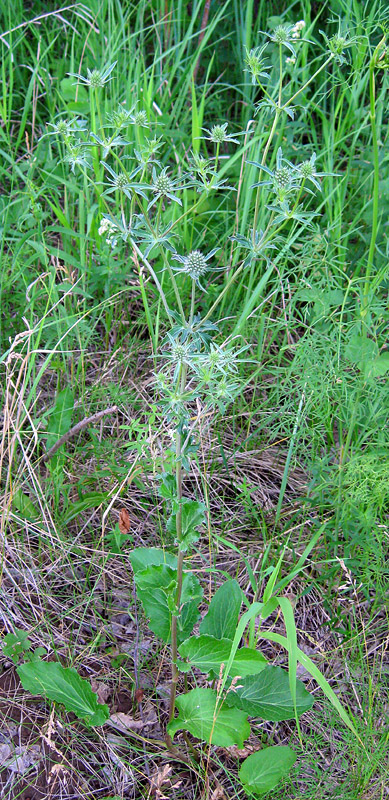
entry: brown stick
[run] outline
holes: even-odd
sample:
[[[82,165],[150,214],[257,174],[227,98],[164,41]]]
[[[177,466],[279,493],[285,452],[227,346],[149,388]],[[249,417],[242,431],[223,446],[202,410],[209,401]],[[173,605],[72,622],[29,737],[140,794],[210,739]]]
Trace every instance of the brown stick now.
[[[204,37],[208,21],[210,8],[211,0],[206,0],[202,19],[200,28],[200,32],[198,42],[198,46],[199,48]],[[193,74],[193,80],[195,83],[200,63],[201,53],[199,53],[194,69]]]
[[[48,451],[43,457],[44,462],[50,459],[63,443],[67,441],[85,427],[96,422],[104,416],[110,414],[115,413],[119,408],[115,405],[104,410],[97,412],[93,415],[80,421],[71,428],[67,433],[63,434],[60,438]]]

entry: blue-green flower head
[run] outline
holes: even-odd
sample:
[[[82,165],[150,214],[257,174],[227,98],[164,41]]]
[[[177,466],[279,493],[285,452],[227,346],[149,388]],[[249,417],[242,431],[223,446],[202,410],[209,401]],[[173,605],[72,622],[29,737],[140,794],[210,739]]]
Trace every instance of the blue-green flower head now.
[[[176,267],[176,271],[183,272],[190,276],[193,281],[201,288],[200,280],[210,268],[207,262],[211,259],[216,252],[218,248],[216,248],[206,255],[205,255],[199,250],[193,250],[186,256],[181,256],[176,254],[172,257],[181,263],[182,266]],[[213,267],[213,269],[218,269],[217,267]]]

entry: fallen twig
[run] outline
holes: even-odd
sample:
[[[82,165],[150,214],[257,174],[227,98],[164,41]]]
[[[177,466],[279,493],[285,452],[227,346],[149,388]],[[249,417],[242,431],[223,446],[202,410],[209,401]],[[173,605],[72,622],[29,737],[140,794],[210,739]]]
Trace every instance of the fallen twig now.
[[[48,451],[43,457],[43,461],[47,461],[53,456],[60,446],[71,438],[85,427],[96,422],[104,416],[110,414],[114,413],[119,409],[116,405],[98,412],[91,416],[81,420],[77,423],[67,432],[61,436],[58,440]]]

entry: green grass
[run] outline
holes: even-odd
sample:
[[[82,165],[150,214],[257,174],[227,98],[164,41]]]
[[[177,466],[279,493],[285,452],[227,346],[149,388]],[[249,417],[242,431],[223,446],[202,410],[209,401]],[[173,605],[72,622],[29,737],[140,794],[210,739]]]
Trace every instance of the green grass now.
[[[200,445],[186,489],[199,492],[210,508],[211,536],[204,535],[194,562],[206,585],[221,573],[236,576],[252,600],[244,558],[255,571],[261,586],[287,540],[286,575],[317,531],[321,533],[307,564],[291,585],[299,634],[354,715],[365,750],[326,708],[302,723],[305,738],[295,774],[272,798],[382,800],[385,796],[385,645],[388,533],[387,332],[388,70],[370,67],[389,16],[380,2],[331,0],[326,4],[226,0],[212,5],[203,31],[204,2],[93,0],[61,9],[43,2],[3,4],[1,11],[0,170],[0,371],[4,402],[2,448],[2,614],[4,631],[20,627],[58,658],[110,687],[110,705],[117,710],[119,693],[145,683],[146,715],[156,709],[163,727],[165,718],[155,698],[168,677],[167,657],[150,638],[133,600],[133,580],[127,557],[129,545],[162,543],[171,548],[154,482],[169,458],[169,427],[159,422],[151,374],[169,325],[165,308],[147,273],[140,276],[129,245],[110,249],[98,233],[102,212],[121,214],[120,194],[101,195],[105,174],[96,150],[90,148],[92,169],[70,169],[63,143],[49,124],[79,116],[109,134],[110,117],[121,104],[145,111],[151,129],[129,125],[120,157],[146,147],[146,136],[165,137],[158,159],[177,176],[187,173],[190,150],[212,157],[211,142],[200,139],[202,129],[226,122],[239,143],[220,148],[220,176],[229,188],[209,195],[192,211],[199,196],[191,186],[182,191],[182,208],[171,202],[163,213],[163,226],[179,221],[175,245],[181,254],[220,247],[215,260],[223,266],[200,303],[205,316],[246,254],[229,238],[237,232],[248,236],[254,219],[258,169],[246,162],[260,160],[273,121],[266,111],[253,112],[260,93],[246,70],[245,51],[262,43],[262,33],[280,22],[306,21],[306,39],[290,72],[290,97],[307,81],[292,118],[281,118],[266,164],[273,170],[278,146],[294,164],[317,154],[318,171],[326,173],[322,194],[304,199],[313,216],[311,229],[289,221],[270,268],[262,258],[241,272],[219,306],[225,332],[249,347],[250,362],[238,365],[243,388],[226,412],[200,422]],[[67,786],[75,792],[75,773],[90,797],[147,797],[154,768],[161,767],[160,729],[117,742],[78,727],[59,709],[62,725],[58,747],[70,762],[77,749],[81,755]],[[208,795],[204,793],[204,764],[188,775],[174,764],[171,797],[210,797],[220,783],[227,798],[238,796],[237,761],[218,751],[213,762]],[[42,461],[58,394],[66,388],[72,394],[73,424],[115,403],[120,412],[88,426],[68,441],[55,460]],[[116,67],[97,104],[69,75],[116,62]],[[322,30],[330,38],[340,27],[355,39],[344,62],[315,75],[327,52]],[[109,553],[110,539],[121,507],[128,508],[132,521],[131,540],[121,554]],[[264,724],[252,740],[283,742],[289,734],[299,743],[294,726]],[[177,301],[164,269],[163,250],[154,249],[149,259],[173,309]],[[112,628],[112,610],[121,592],[128,598],[128,622]],[[30,741],[37,741],[48,708],[38,704]],[[6,797],[18,796],[26,788],[20,775],[15,785],[3,774]],[[176,278],[182,303],[190,303],[190,286],[182,275]],[[278,87],[276,52],[266,87],[272,95]],[[258,207],[258,228],[267,225],[269,196]],[[19,696],[9,714],[19,723],[27,699]],[[136,650],[118,667],[129,640]],[[132,779],[117,762],[117,753],[133,771]],[[98,759],[110,761],[111,772],[102,773]],[[74,751],[65,731],[76,737]],[[46,782],[51,764],[42,767]]]

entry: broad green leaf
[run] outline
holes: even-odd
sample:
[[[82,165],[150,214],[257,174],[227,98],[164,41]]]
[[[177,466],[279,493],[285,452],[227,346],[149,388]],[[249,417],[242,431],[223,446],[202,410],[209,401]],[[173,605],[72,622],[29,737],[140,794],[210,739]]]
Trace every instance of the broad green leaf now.
[[[179,544],[181,550],[187,550],[192,543],[198,540],[199,536],[197,528],[206,524],[206,519],[205,512],[206,508],[204,504],[196,500],[191,500],[187,498],[183,498],[181,505],[181,535]],[[177,514],[173,513],[169,518],[167,524],[167,529],[170,534],[176,537],[176,520]]]
[[[221,664],[226,665],[229,659],[232,641],[228,639],[218,639],[207,634],[203,634],[198,637],[194,636],[184,642],[179,649],[180,657],[187,658],[197,667],[204,672],[207,673],[212,671],[218,675],[220,671]],[[263,670],[267,664],[266,660],[261,653],[249,648],[241,648],[237,651],[229,671],[229,677],[243,676],[257,674]]]
[[[245,789],[254,794],[260,795],[268,792],[275,788],[278,783],[287,775],[296,760],[296,755],[288,746],[272,746],[252,754],[244,761],[239,771],[239,777]]]
[[[176,570],[166,564],[157,565],[151,564],[146,568],[135,573],[135,578],[137,589],[141,591],[147,591],[154,588],[161,588],[170,593],[171,589],[175,590],[176,584]]]
[[[64,390],[58,393],[54,407],[50,415],[48,425],[48,435],[46,445],[47,451],[57,442],[60,437],[70,429],[73,414],[74,404],[74,397],[71,388],[67,386]]]
[[[227,695],[226,701],[229,705],[240,708],[253,717],[259,717],[271,721],[280,721],[292,719],[295,715],[293,698],[290,689],[288,672],[279,667],[267,666],[260,674],[248,676],[239,681],[240,687]],[[302,682],[296,680],[296,709],[299,716],[312,707],[314,700],[312,696],[305,688]]]
[[[159,477],[160,477],[160,482],[158,488],[158,492],[159,496],[163,498],[172,502],[176,501],[177,495],[177,490],[176,479],[174,475],[166,473],[162,473]]]
[[[366,365],[366,369],[365,373],[366,377],[380,377],[386,374],[389,369],[389,351],[384,351],[379,355],[372,361],[368,361]]]
[[[351,336],[345,349],[345,355],[347,359],[357,366],[360,371],[364,372],[367,364],[371,364],[375,359],[378,354],[378,348],[376,342],[372,339],[354,332]]]
[[[164,564],[176,569],[177,565],[177,560],[176,556],[157,548],[136,548],[131,552],[129,556],[132,568],[135,574],[140,571],[143,570],[150,565],[154,565],[156,566]]]
[[[170,643],[171,631],[171,622],[175,607],[177,588],[177,580],[176,569],[164,564],[156,565],[152,564],[145,569],[135,573],[135,579],[138,597],[149,620],[149,628],[166,643]],[[178,643],[182,642],[190,635],[199,616],[198,606],[202,597],[202,590],[198,579],[190,573],[184,573],[180,603],[181,611],[178,620],[177,633]]]
[[[212,744],[225,747],[235,744],[242,748],[245,740],[250,735],[250,726],[247,720],[247,714],[237,709],[230,709],[224,704],[217,709],[217,693],[211,689],[204,689],[198,688],[178,697],[176,702],[179,713],[178,717],[170,722],[168,726],[168,733],[173,737],[178,730],[187,730],[195,737]]]
[[[152,632],[166,643],[170,643],[171,633],[171,623],[172,615],[170,610],[168,597],[165,591],[159,587],[153,589],[149,589],[143,592],[137,589],[137,594],[139,599],[142,604],[145,614],[149,621],[149,627]]]
[[[66,102],[75,101],[76,95],[78,101],[86,103],[88,100],[88,95],[87,91],[83,85],[78,83],[74,78],[70,77],[66,77],[61,80],[60,85],[61,98],[63,98]]]
[[[212,599],[207,612],[200,625],[200,634],[209,634],[217,639],[233,639],[235,634],[242,602],[243,593],[236,580],[231,579],[222,584],[216,592]]]
[[[74,668],[65,668],[58,662],[33,661],[19,666],[17,671],[24,689],[34,695],[41,695],[64,705],[67,711],[75,713],[78,718],[82,719],[89,725],[99,726],[104,724],[109,717],[109,710],[107,705],[100,704],[88,681],[82,679]]]
[[[200,616],[198,608],[203,596],[203,591],[198,578],[188,571],[183,577],[183,582],[180,605],[181,605],[181,611],[178,618],[177,629],[177,637],[179,645],[186,640],[191,633]]]

